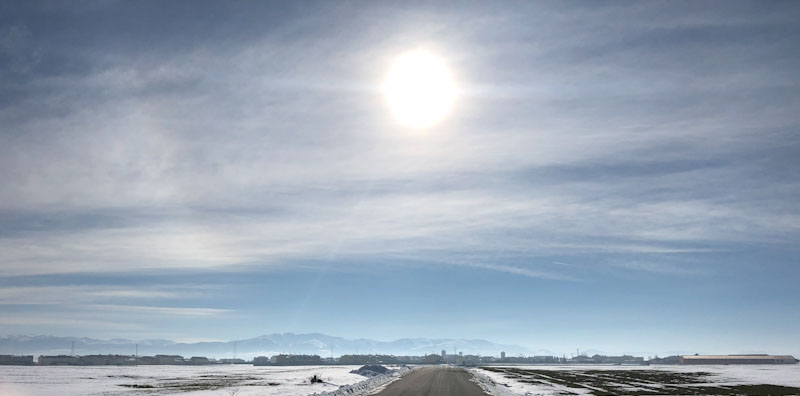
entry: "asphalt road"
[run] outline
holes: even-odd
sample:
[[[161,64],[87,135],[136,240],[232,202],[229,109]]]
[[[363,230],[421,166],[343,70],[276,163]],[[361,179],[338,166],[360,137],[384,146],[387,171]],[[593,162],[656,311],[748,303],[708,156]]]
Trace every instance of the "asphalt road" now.
[[[399,380],[388,385],[386,389],[376,395],[378,396],[487,396],[477,384],[471,381],[472,376],[466,371],[460,368],[444,367],[430,367],[417,370],[404,376]]]

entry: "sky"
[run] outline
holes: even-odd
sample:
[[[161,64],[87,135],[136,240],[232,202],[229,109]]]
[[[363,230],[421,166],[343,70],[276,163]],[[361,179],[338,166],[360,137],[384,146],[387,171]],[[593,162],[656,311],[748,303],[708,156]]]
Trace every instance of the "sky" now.
[[[242,339],[275,332],[317,332],[344,337],[389,340],[406,337],[478,338],[567,354],[577,348],[616,353],[800,353],[800,2],[720,2],[408,2],[4,1],[0,11],[0,333],[189,341]],[[380,88],[393,59],[414,49],[434,53],[446,62],[458,91],[451,111],[441,122],[426,128],[410,128],[394,119]]]

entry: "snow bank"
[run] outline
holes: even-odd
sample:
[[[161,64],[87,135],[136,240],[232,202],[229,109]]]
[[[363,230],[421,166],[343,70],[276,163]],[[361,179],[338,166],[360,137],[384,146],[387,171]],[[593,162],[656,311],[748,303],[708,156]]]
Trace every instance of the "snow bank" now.
[[[499,378],[493,378],[488,374],[495,374],[493,373],[477,369],[469,369],[470,372],[475,382],[488,394],[495,396],[517,396],[518,394],[511,391],[508,384],[503,382],[498,382]]]
[[[341,386],[340,388],[334,391],[328,391],[320,393],[315,393],[310,396],[364,396],[370,394],[395,381],[414,369],[407,366],[401,366],[401,367],[389,373],[372,377],[360,382],[354,384]]]
[[[367,377],[374,377],[378,376],[392,373],[392,370],[385,367],[381,365],[366,365],[356,370],[351,371],[350,373],[361,375]]]

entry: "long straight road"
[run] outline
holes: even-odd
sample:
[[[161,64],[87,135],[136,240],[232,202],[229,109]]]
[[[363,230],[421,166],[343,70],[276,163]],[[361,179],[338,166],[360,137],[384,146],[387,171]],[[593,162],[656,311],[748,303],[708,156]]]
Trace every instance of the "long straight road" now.
[[[429,367],[414,371],[406,375],[399,380],[388,385],[386,389],[376,395],[378,396],[487,396],[477,384],[471,381],[472,376],[466,371],[460,368],[444,367]]]

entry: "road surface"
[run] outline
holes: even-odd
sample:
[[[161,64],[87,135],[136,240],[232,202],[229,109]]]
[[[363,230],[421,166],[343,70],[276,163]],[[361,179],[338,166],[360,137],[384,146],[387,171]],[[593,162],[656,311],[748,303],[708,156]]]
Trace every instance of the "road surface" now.
[[[411,372],[404,376],[399,380],[387,386],[386,388],[375,396],[487,396],[477,384],[471,381],[472,376],[466,371],[460,368],[444,367],[427,367]]]

